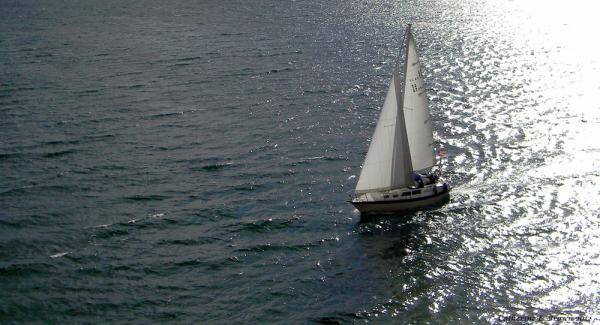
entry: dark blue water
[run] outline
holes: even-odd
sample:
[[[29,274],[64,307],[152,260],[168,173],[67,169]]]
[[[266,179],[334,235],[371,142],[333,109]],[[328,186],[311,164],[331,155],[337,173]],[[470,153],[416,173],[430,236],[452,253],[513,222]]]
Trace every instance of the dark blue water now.
[[[593,5],[580,1],[568,8],[551,3],[500,1],[253,1],[1,1],[0,5],[0,323],[91,323],[115,321],[121,323],[428,323],[501,322],[512,317],[599,317],[600,313],[600,204],[598,200],[600,180],[598,40],[591,35],[599,27]],[[450,203],[439,209],[363,223],[346,198],[354,187],[384,96],[405,24],[412,22],[431,100],[435,140],[446,147],[445,174],[454,187]]]

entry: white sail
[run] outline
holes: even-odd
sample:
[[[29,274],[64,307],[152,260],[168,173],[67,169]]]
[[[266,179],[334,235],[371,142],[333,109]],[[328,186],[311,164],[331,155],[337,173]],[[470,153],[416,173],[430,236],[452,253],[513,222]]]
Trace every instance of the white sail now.
[[[435,159],[433,147],[433,137],[430,112],[428,99],[422,76],[422,68],[417,53],[414,39],[409,27],[407,34],[408,40],[407,44],[406,73],[403,107],[406,127],[409,144],[413,170],[422,170],[432,167],[435,163]]]
[[[408,144],[402,111],[399,105],[401,95],[398,97],[401,87],[398,77],[399,77],[398,65],[397,64],[392,78],[368,152],[364,162],[358,182],[355,191],[357,193],[364,193],[373,191],[384,190],[401,187],[413,184],[412,173]]]

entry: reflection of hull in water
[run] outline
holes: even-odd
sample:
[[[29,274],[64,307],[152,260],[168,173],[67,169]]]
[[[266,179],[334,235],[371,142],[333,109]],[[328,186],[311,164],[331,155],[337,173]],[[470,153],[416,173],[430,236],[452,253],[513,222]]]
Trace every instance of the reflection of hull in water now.
[[[410,198],[402,198],[394,199],[396,198],[376,200],[363,200],[355,199],[351,202],[362,214],[375,213],[392,213],[429,207],[446,202],[449,198],[449,189],[444,185],[444,190],[437,192],[430,192],[430,195],[426,195]]]

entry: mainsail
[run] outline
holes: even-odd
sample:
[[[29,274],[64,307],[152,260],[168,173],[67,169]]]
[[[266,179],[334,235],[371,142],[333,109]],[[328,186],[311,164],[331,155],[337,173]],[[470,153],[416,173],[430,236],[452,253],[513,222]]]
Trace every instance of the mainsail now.
[[[435,160],[433,144],[433,137],[431,119],[429,108],[429,102],[424,84],[421,65],[418,57],[414,39],[409,26],[407,34],[408,40],[407,45],[406,74],[403,105],[405,121],[410,148],[413,170],[421,170],[429,168],[435,165]]]
[[[433,146],[433,138],[427,97],[423,83],[421,68],[415,47],[415,42],[408,26],[404,43],[403,69],[401,72],[399,62],[396,63],[393,75],[367,155],[355,190],[358,194],[363,193],[386,190],[414,185],[412,171],[428,168],[434,165]]]

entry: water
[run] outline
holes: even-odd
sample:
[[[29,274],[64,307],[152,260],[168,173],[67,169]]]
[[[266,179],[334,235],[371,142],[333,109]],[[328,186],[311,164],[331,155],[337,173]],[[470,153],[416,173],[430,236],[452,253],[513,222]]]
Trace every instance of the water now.
[[[496,322],[518,317],[584,317],[597,320],[600,286],[599,164],[598,41],[592,34],[599,28],[592,3],[575,0],[569,8],[562,3],[498,1],[282,1],[66,1],[3,1],[0,6],[0,316],[2,322],[79,323],[83,322],[156,323],[403,323]],[[432,103],[435,138],[449,153],[443,167],[454,189],[449,203],[440,209],[363,223],[346,199],[355,184],[381,106],[404,25],[412,22]]]

